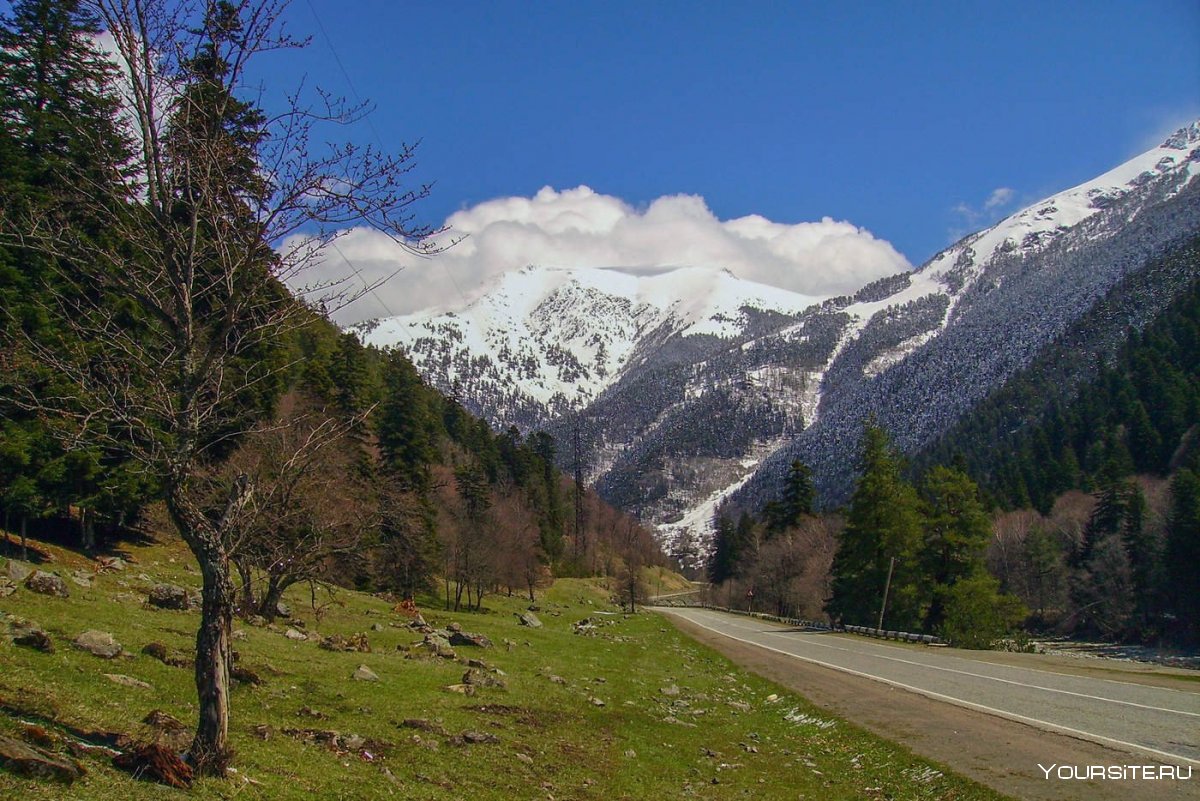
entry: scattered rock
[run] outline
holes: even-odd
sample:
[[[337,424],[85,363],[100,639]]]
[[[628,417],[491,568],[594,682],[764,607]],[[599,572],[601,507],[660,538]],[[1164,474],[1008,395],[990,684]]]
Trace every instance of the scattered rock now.
[[[357,633],[347,637],[337,634],[323,638],[319,644],[320,648],[327,650],[339,652],[355,652],[370,653],[371,649],[366,633]]]
[[[192,601],[186,589],[177,585],[161,583],[153,586],[149,592],[148,603],[157,608],[186,611],[192,607]]]
[[[32,592],[63,598],[69,598],[69,593],[66,583],[57,575],[39,570],[35,570],[24,580],[24,586]]]
[[[486,648],[492,647],[492,643],[489,638],[483,635],[466,632],[460,630],[451,630],[448,641],[451,646],[466,646]]]
[[[0,577],[0,598],[4,598],[10,596],[16,592],[17,584],[12,580],[6,577]]]
[[[98,572],[117,572],[125,570],[126,566],[126,562],[119,557],[98,556],[95,560],[98,567]]]
[[[515,756],[517,760],[527,765],[534,765],[534,760],[528,755],[520,752],[516,752]]]
[[[307,635],[300,631],[289,626],[284,633],[284,636],[289,639],[295,641],[304,641],[308,639]]]
[[[380,677],[366,665],[360,665],[352,675],[352,679],[362,681],[379,681]]]
[[[29,563],[13,559],[9,559],[5,567],[5,577],[17,583],[23,582],[36,571],[35,567]]]
[[[599,707],[603,707],[607,704],[602,700],[596,697],[589,697],[589,702],[594,706]]]
[[[456,622],[452,622],[446,625],[446,630],[452,633],[457,633],[462,631],[461,625]]]
[[[86,774],[85,769],[78,763],[61,757],[43,749],[0,735],[0,763],[10,771],[19,775],[42,779],[49,779],[66,783],[70,783]]]
[[[240,683],[256,687],[261,685],[264,681],[260,675],[251,669],[236,664],[232,669],[230,673],[231,678]]]
[[[371,625],[371,630],[375,632],[381,632],[385,630],[385,626],[382,624],[377,622]]]
[[[281,617],[286,618],[290,618],[292,615],[292,611],[289,605],[282,601],[276,602],[276,614]]]
[[[328,715],[306,705],[297,710],[296,716],[320,720],[328,720]]]
[[[461,735],[451,738],[451,743],[456,745],[479,744],[495,744],[500,742],[499,738],[495,735],[473,731],[464,731]]]
[[[264,741],[268,741],[273,738],[275,731],[271,725],[267,724],[257,724],[252,729],[252,734],[259,739]]]
[[[632,749],[629,749],[624,752],[624,756],[629,759],[636,759],[637,755],[636,751]]]
[[[113,659],[120,655],[123,649],[120,643],[116,641],[111,633],[103,632],[96,630],[90,630],[82,633],[72,642],[74,646],[95,656],[106,659]]]
[[[556,675],[549,675],[548,680],[552,683],[562,685],[566,685],[567,681],[563,677]]]
[[[114,766],[133,775],[134,778],[155,782],[179,789],[186,789],[191,787],[193,779],[193,772],[190,766],[183,762],[172,749],[157,743],[149,743],[135,748],[113,758],[112,762]]]
[[[475,685],[463,684],[455,684],[444,687],[449,692],[461,694],[468,696],[473,696],[476,691]]]
[[[13,626],[13,644],[32,648],[42,652],[51,654],[55,652],[53,642],[48,633],[33,623],[24,621]]]
[[[456,654],[450,644],[449,640],[435,633],[430,633],[425,635],[424,640],[415,647],[428,651],[433,655],[443,658],[452,659],[456,658]]]
[[[190,668],[194,667],[194,660],[182,654],[172,654],[164,644],[156,642],[152,642],[143,647],[142,653],[158,660],[169,666],[183,668]]]
[[[231,638],[234,640],[246,640],[248,635],[244,630],[240,629],[234,629],[231,634]]]
[[[260,615],[252,615],[246,618],[246,623],[249,625],[262,628],[268,625],[266,618]]]
[[[669,686],[660,688],[660,694],[670,697],[675,697],[680,695],[680,688],[676,685],[669,685]]]
[[[520,613],[514,613],[519,619],[520,625],[535,628],[541,628],[543,625],[539,618],[531,611]]]
[[[146,689],[152,689],[150,684],[130,676],[122,674],[106,674],[104,676],[114,683],[125,686]]]
[[[738,711],[746,713],[750,712],[752,709],[751,705],[747,703],[738,701],[729,701],[728,705]]]
[[[302,742],[320,744],[332,751],[339,753],[354,751],[365,759],[372,758],[376,755],[392,748],[392,744],[363,737],[356,734],[344,734],[331,730],[295,729],[288,728],[282,730],[281,734],[301,740]]]
[[[462,679],[462,683],[479,687],[506,689],[507,685],[503,680],[495,676],[472,667],[465,672]]]
[[[84,588],[88,588],[92,587],[92,582],[93,574],[91,574],[81,570],[76,570],[71,573],[71,580],[77,585]]]

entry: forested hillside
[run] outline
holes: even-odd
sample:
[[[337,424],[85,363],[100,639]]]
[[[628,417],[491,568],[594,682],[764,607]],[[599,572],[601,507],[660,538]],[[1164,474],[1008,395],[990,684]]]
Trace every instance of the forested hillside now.
[[[284,93],[286,108],[265,111],[247,91],[249,65],[260,55],[300,45],[283,30],[281,3],[130,4],[23,0],[0,25],[0,506],[6,524],[24,535],[31,526],[88,550],[141,524],[176,531],[196,559],[204,582],[195,657],[200,719],[190,759],[200,773],[221,773],[227,763],[232,620],[235,614],[273,616],[285,588],[309,580],[338,581],[410,595],[441,577],[448,607],[477,609],[491,591],[534,593],[556,566],[628,571],[658,556],[650,536],[631,521],[580,497],[571,516],[572,487],[553,467],[554,443],[543,435],[497,434],[427,387],[404,358],[366,348],[325,321],[322,313],[354,299],[349,289],[314,272],[322,250],[352,224],[370,225],[414,253],[429,253],[432,229],[415,221],[413,208],[430,189],[406,183],[415,152],[405,145],[394,153],[333,142],[331,134],[365,110],[320,93],[313,103]],[[102,30],[114,52],[100,50]]]
[[[913,470],[918,473],[936,463],[960,462],[994,502],[1009,509],[1031,506],[1047,514],[1057,496],[1071,489],[1092,490],[1109,464],[1121,475],[1136,473],[1164,476],[1182,466],[1196,467],[1196,425],[1200,418],[1200,285],[1195,277],[1200,258],[1200,240],[1194,239],[1161,258],[1152,267],[1125,280],[1028,368],[1020,372],[927,450],[913,458]],[[1145,294],[1164,284],[1164,275],[1177,276],[1185,288],[1169,306],[1143,329],[1127,327],[1122,341],[1102,341],[1097,338],[1115,320],[1135,318],[1129,308],[1142,305]]]
[[[555,442],[544,434],[495,433],[452,400],[429,388],[402,354],[370,349],[291,296],[268,267],[274,254],[258,250],[264,268],[240,276],[247,287],[229,286],[233,273],[203,286],[203,313],[243,291],[261,296],[242,310],[252,316],[270,304],[286,323],[255,335],[232,329],[244,339],[223,369],[249,376],[216,410],[222,419],[204,447],[203,473],[214,486],[249,474],[258,486],[255,521],[237,562],[244,578],[261,569],[269,575],[254,606],[270,616],[270,599],[292,581],[325,576],[409,594],[441,575],[454,582],[453,603],[478,604],[497,585],[531,591],[556,565],[575,572],[613,566],[612,550],[638,551],[640,560],[658,558],[647,534],[592,497],[580,499],[588,514],[573,515],[575,487],[554,468]],[[119,240],[130,228],[105,228],[117,203],[121,215],[138,215],[138,138],[124,120],[117,68],[94,44],[100,23],[73,3],[21,2],[3,34],[0,163],[4,239],[0,247],[0,324],[0,510],[9,530],[47,532],[90,549],[138,524],[164,493],[161,479],[116,436],[89,436],[88,394],[72,384],[81,357],[92,364],[118,361],[127,338],[146,335],[155,325],[154,312],[134,293],[119,296],[114,275],[125,258],[139,258],[139,242]],[[250,144],[265,136],[262,115],[251,106],[225,96],[224,126]],[[236,163],[231,171],[249,186],[260,180],[250,164]],[[80,189],[108,189],[109,207],[99,208]],[[143,384],[126,399],[153,391],[154,369],[139,372]],[[46,396],[71,396],[66,409],[50,408]],[[302,449],[298,438],[317,445],[299,461],[290,457]],[[37,225],[61,225],[52,238],[40,238]],[[223,500],[216,489],[208,493],[214,516]],[[280,553],[303,554],[280,570]],[[220,72],[220,64],[193,63],[192,69]],[[135,360],[144,362],[157,354],[140,351]]]

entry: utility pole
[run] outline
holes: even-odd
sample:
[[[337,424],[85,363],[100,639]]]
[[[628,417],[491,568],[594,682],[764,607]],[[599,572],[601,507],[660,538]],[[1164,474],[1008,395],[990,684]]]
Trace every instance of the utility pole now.
[[[882,630],[887,601],[895,563],[895,557],[891,557],[889,565],[889,569],[879,615],[878,623],[876,628]]]

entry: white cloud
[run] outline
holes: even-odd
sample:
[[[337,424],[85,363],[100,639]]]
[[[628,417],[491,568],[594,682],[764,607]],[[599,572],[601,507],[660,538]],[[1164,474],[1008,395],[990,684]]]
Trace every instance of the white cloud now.
[[[1017,192],[1010,187],[1000,186],[991,191],[986,199],[978,207],[963,201],[959,203],[950,210],[961,219],[948,230],[948,241],[954,242],[966,235],[996,222],[1004,216],[1007,210],[1017,199]]]
[[[827,296],[850,293],[871,280],[911,268],[907,261],[891,244],[850,223],[825,218],[820,221],[791,224],[776,223],[757,215],[722,221],[715,216],[701,197],[690,195],[663,196],[641,211],[615,197],[582,186],[560,192],[546,186],[533,197],[501,197],[455,213],[446,222],[451,228],[444,240],[466,236],[462,241],[434,258],[420,259],[407,254],[384,235],[363,228],[347,232],[326,255],[320,280],[352,275],[356,283],[380,281],[404,268],[373,292],[334,315],[342,324],[432,307],[459,308],[482,293],[498,275],[529,265],[561,267],[618,267],[633,270],[681,266],[723,267],[739,277],[806,294]]]
[[[1015,195],[1015,190],[1008,187],[998,187],[993,191],[985,202],[983,207],[986,212],[1007,206],[1011,202]]]

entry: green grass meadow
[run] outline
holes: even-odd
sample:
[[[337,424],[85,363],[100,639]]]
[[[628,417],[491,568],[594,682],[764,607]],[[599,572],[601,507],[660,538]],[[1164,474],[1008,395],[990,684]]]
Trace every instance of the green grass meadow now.
[[[294,589],[287,599],[309,633],[349,635],[365,631],[371,653],[338,653],[284,637],[285,621],[274,630],[237,623],[239,663],[265,679],[261,686],[239,685],[233,690],[231,734],[237,771],[226,780],[204,779],[187,792],[135,780],[99,756],[80,758],[89,773],[71,786],[23,778],[0,768],[0,798],[41,799],[427,799],[592,799],[992,799],[996,793],[818,710],[794,694],[737,668],[720,655],[689,640],[654,612],[621,615],[599,580],[563,579],[538,598],[543,629],[521,627],[514,613],[528,607],[527,599],[489,596],[483,613],[447,613],[429,597],[421,611],[435,628],[453,622],[493,640],[494,648],[457,647],[459,659],[483,659],[508,686],[478,689],[472,697],[446,688],[462,682],[465,663],[425,656],[406,658],[407,648],[421,639],[387,601],[351,591],[318,592],[319,617],[307,587]],[[143,604],[152,583],[165,581],[197,588],[200,578],[185,548],[170,541],[125,549],[137,561],[120,572],[97,575],[89,589],[70,582],[69,600],[36,595],[22,588],[0,602],[0,615],[30,619],[51,633],[57,652],[48,655],[0,638],[0,734],[21,738],[30,722],[65,736],[68,729],[103,730],[151,738],[142,718],[157,708],[193,726],[196,696],[191,669],[168,666],[140,651],[150,641],[186,653],[192,644],[199,613],[157,610]],[[71,647],[74,637],[88,628],[111,632],[128,653],[109,662]],[[285,732],[289,729],[331,731],[363,738],[341,749]],[[66,575],[91,563],[78,555],[47,547],[55,560],[42,567]],[[589,615],[601,622],[590,636],[575,634],[573,624]],[[377,683],[350,679],[364,663],[381,678]],[[115,683],[103,674],[130,675],[150,688]],[[491,735],[497,741],[462,744],[463,732]],[[403,725],[409,719],[426,719],[428,727]],[[273,733],[265,741],[254,730],[266,726]]]

